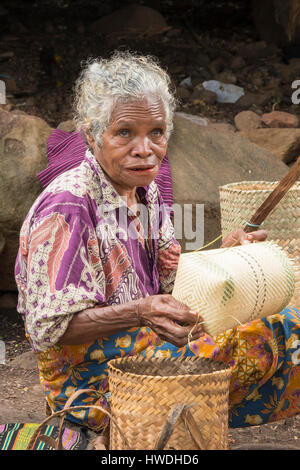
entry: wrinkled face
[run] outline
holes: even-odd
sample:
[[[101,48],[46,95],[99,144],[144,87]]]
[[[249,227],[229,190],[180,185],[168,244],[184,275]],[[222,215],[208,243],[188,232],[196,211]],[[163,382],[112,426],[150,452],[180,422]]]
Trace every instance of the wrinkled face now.
[[[95,157],[114,185],[121,195],[123,191],[133,190],[136,187],[149,185],[154,179],[158,173],[163,158],[166,153],[167,148],[166,125],[166,120],[164,108],[159,98],[153,97],[149,97],[144,99],[134,100],[118,104],[112,114],[110,124],[107,130],[102,134],[102,144],[100,148],[94,142],[88,141],[93,149]]]

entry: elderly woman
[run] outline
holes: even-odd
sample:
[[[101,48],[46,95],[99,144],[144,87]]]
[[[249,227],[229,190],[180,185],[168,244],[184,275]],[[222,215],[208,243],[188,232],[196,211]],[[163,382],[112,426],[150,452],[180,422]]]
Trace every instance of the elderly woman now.
[[[300,375],[296,355],[298,345],[300,316],[296,309],[287,309],[280,314],[227,331],[213,339],[203,331],[200,324],[193,328],[197,320],[197,314],[171,296],[180,250],[167,209],[155,182],[167,150],[175,104],[168,76],[153,59],[125,53],[116,53],[110,59],[90,61],[83,70],[76,86],[76,122],[79,130],[84,133],[88,147],[84,159],[76,166],[56,176],[35,201],[22,226],[15,275],[19,291],[18,310],[24,318],[27,336],[37,356],[41,383],[45,391],[48,403],[53,412],[61,409],[74,391],[88,388],[95,391],[94,395],[81,394],[72,405],[107,404],[105,395],[108,391],[107,361],[116,357],[139,354],[149,357],[196,355],[215,358],[230,363],[234,369],[230,392],[230,425],[234,427],[259,424],[299,413]],[[105,415],[93,408],[70,413],[67,419],[94,429],[101,429],[105,423]],[[266,234],[263,230],[247,234],[238,228],[224,240],[223,246],[266,239]],[[193,327],[192,342],[187,340]]]

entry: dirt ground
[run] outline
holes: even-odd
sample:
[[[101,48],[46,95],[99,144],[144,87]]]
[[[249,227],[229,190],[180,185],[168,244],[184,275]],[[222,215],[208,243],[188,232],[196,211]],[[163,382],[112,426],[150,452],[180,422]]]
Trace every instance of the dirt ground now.
[[[90,25],[99,15],[99,4],[107,12],[130,2],[87,2],[85,7],[81,1],[61,1],[67,8],[55,7],[55,2],[44,1],[32,2],[3,1],[1,5],[9,11],[8,21],[2,23],[0,35],[0,61],[2,78],[9,77],[6,109],[24,112],[42,117],[53,127],[71,117],[72,86],[78,75],[81,60],[91,56],[107,55],[113,48],[129,49],[157,56],[169,72],[176,88],[184,78],[191,77],[191,85],[187,93],[182,95],[179,110],[209,118],[219,122],[234,123],[234,116],[243,109],[238,106],[214,104],[193,98],[193,90],[198,83],[224,71],[230,73],[236,84],[253,93],[274,90],[269,102],[262,105],[254,104],[248,108],[260,114],[276,109],[300,114],[299,106],[291,104],[291,83],[280,74],[278,64],[287,64],[291,56],[291,50],[269,49],[267,57],[261,48],[255,56],[244,48],[259,41],[251,21],[248,2],[229,1],[215,1],[213,11],[210,2],[198,0],[202,7],[195,9],[196,1],[186,0],[179,2],[167,0],[156,2],[171,28],[166,34],[149,37],[104,37],[99,33],[90,34]],[[36,369],[26,369],[10,366],[11,361],[30,348],[24,336],[23,323],[14,309],[0,312],[0,339],[6,343],[6,365],[0,365],[0,424],[12,422],[41,422],[45,417],[45,401]],[[300,416],[271,424],[229,431],[229,442],[231,449],[241,446],[251,448],[260,446],[278,448],[284,445],[300,449]],[[243,50],[244,66],[228,71],[226,66]]]

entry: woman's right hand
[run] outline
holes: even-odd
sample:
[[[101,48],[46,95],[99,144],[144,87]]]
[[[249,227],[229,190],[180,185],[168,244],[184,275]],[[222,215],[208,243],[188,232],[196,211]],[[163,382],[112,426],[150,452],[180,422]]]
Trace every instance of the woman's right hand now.
[[[198,322],[202,321],[201,317],[184,304],[176,300],[172,295],[166,294],[161,294],[140,299],[137,304],[137,313],[141,326],[145,326],[149,327],[162,339],[173,344],[178,347],[184,347],[188,342],[188,337],[194,325]],[[201,325],[197,325],[192,332],[191,340],[197,339],[205,333]]]

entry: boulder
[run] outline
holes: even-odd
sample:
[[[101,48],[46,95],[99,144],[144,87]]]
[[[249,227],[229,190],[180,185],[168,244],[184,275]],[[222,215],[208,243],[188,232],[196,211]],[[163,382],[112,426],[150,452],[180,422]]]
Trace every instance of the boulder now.
[[[0,109],[0,150],[1,162],[0,185],[0,232],[5,240],[5,245],[0,256],[0,290],[7,291],[16,289],[14,278],[14,265],[19,243],[19,232],[27,212],[42,189],[41,185],[36,175],[47,166],[46,149],[47,140],[53,129],[43,120],[35,116],[14,114]]]
[[[248,108],[252,106],[260,107],[268,104],[274,96],[275,91],[269,90],[262,93],[257,93],[247,92],[242,96],[240,97],[236,103],[236,105],[241,107],[242,108]]]
[[[74,122],[71,118],[70,120],[64,121],[58,124],[57,129],[64,130],[62,131],[68,132],[72,132],[76,130],[76,127]]]
[[[186,204],[204,204],[204,240],[205,244],[215,239],[221,233],[220,216],[219,186],[230,183],[248,180],[259,180],[276,181],[282,178],[287,172],[288,168],[283,162],[276,158],[266,150],[250,142],[233,132],[219,132],[208,125],[203,125],[204,118],[188,116],[182,113],[176,113],[174,121],[174,130],[169,143],[168,153],[171,168],[175,203],[182,207]],[[178,237],[182,247],[183,251],[194,249],[200,246],[187,246],[188,238],[182,229],[182,237]],[[194,230],[198,231],[194,211]],[[219,242],[209,247],[213,248],[219,246]],[[181,235],[177,230],[176,235]]]
[[[16,358],[9,362],[10,367],[26,369],[27,370],[36,370],[37,368],[37,359],[35,354],[30,350],[25,352],[18,356]]]
[[[287,164],[295,160],[300,154],[300,129],[279,129],[267,128],[265,129],[251,129],[247,131],[241,131],[240,135],[246,139],[265,149],[279,159]]]
[[[218,80],[221,82],[228,84],[236,84],[237,82],[237,77],[232,72],[228,71],[223,71],[217,76],[217,80]]]
[[[191,91],[186,87],[182,86],[178,86],[176,90],[176,95],[179,100],[187,100],[189,99],[191,95]]]
[[[198,84],[194,89],[189,99],[193,101],[198,100],[206,104],[215,104],[217,101],[217,94],[209,90],[205,90],[201,84]]]
[[[264,124],[271,128],[295,128],[299,127],[299,118],[295,115],[290,113],[279,111],[273,111],[270,113],[266,113],[262,115],[262,120]]]
[[[115,34],[121,35],[124,34],[139,34],[148,35],[157,34],[167,30],[168,26],[162,15],[157,11],[149,7],[136,4],[133,4],[117,10],[110,14],[104,16],[91,25],[91,31],[94,33],[98,33],[106,35]]]
[[[261,117],[255,113],[251,111],[243,111],[239,113],[234,117],[235,126],[236,125],[237,130],[243,130],[256,129],[260,127],[261,127]]]
[[[203,126],[215,131],[228,134],[230,132],[235,132],[235,127],[228,123],[218,122],[211,121],[210,119],[196,115],[193,115],[180,112],[177,112],[176,115],[177,117],[181,117],[186,120],[189,120],[193,123],[195,123],[199,125],[199,126]]]

